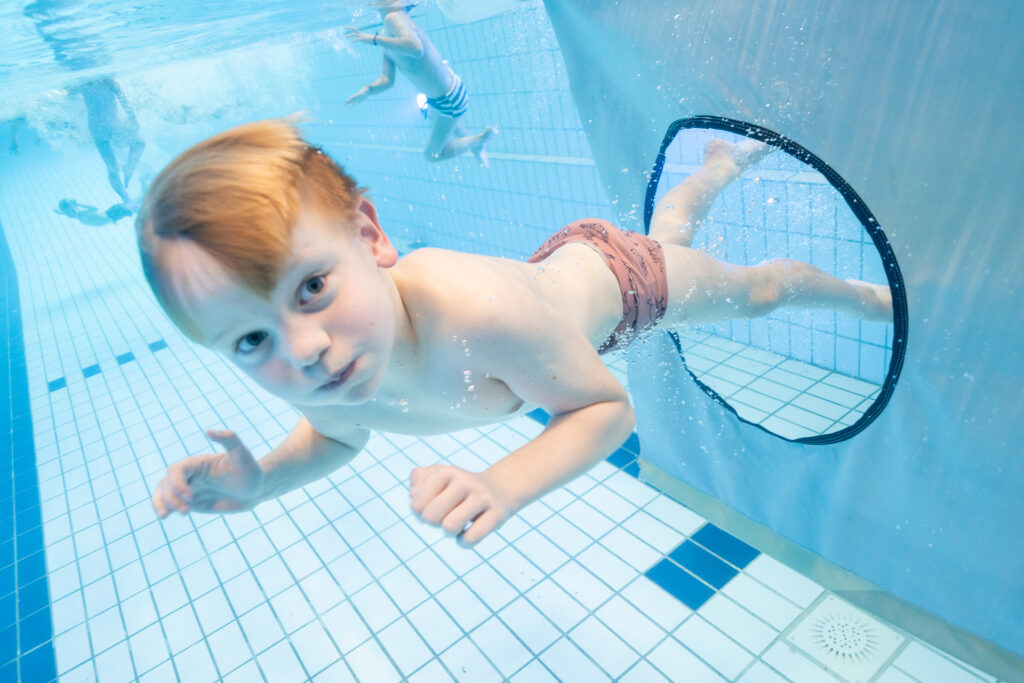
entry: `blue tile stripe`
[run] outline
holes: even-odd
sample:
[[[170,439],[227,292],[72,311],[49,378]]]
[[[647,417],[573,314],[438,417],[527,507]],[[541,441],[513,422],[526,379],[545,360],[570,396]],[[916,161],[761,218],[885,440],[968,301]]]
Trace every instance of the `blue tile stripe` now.
[[[716,591],[702,582],[670,560],[663,559],[645,572],[646,576],[690,608],[694,610],[698,609],[714,595]]]
[[[761,553],[759,551],[716,526],[708,523],[692,536],[692,540],[738,568],[743,569]]]
[[[52,637],[52,623],[43,542],[42,523],[21,319],[17,276],[2,224],[0,224],[0,302],[3,312],[3,336],[0,343],[0,434],[10,434],[0,450],[0,680],[49,681],[56,679],[56,665]],[[63,378],[50,383],[51,392],[57,383],[64,382]]]

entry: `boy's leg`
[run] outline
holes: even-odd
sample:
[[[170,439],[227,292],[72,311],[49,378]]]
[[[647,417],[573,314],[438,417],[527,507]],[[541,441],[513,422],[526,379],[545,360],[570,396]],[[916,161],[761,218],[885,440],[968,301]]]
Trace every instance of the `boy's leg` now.
[[[852,280],[842,280],[806,262],[783,258],[775,259],[753,266],[739,266],[721,261],[701,251],[672,244],[663,244],[668,282],[669,305],[663,323],[670,325],[710,323],[765,316],[780,307],[831,309],[863,319],[892,322],[892,299],[889,287]]]
[[[662,197],[654,211],[650,225],[650,237],[664,244],[669,243],[689,247],[692,243],[697,230],[709,211],[714,200],[721,191],[748,168],[772,151],[773,147],[759,141],[747,140],[737,143],[732,143],[717,138],[706,145],[704,159],[700,168],[679,184],[671,189]]]

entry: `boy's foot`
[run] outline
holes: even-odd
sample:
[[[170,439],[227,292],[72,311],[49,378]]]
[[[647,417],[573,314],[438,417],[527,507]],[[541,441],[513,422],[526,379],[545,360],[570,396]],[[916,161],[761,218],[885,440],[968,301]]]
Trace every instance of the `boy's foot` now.
[[[847,283],[857,288],[863,312],[863,319],[893,323],[893,313],[892,294],[889,286],[871,283],[853,279],[846,279]]]
[[[476,136],[477,140],[470,148],[472,152],[476,157],[482,166],[489,169],[489,162],[486,154],[483,148],[486,143],[498,133],[498,128],[489,126]]]
[[[714,139],[706,144],[703,165],[719,169],[733,178],[737,177],[750,167],[772,152],[775,148],[765,143],[756,140],[746,139],[737,143],[732,143],[722,139]]]

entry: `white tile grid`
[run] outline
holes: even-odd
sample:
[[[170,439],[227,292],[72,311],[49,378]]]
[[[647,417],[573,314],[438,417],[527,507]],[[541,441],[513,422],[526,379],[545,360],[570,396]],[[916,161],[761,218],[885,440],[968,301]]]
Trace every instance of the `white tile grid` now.
[[[435,531],[409,520],[403,476],[413,462],[488,462],[538,430],[530,420],[428,440],[377,437],[366,455],[326,480],[246,514],[228,517],[193,516],[156,523],[147,498],[168,459],[208,447],[199,429],[217,417],[239,428],[254,450],[265,449],[286,430],[288,410],[268,410],[230,367],[185,343],[156,309],[133,268],[133,237],[123,225],[104,230],[104,240],[83,239],[84,227],[46,213],[54,198],[39,196],[45,177],[20,186],[16,178],[4,183],[3,220],[19,272],[38,451],[58,669],[63,680],[285,679],[285,675],[384,680],[406,674],[462,678],[558,676],[564,680],[620,675],[639,678],[654,667],[670,678],[681,669],[717,677],[712,664],[737,669],[721,648],[751,660],[744,674],[766,670],[754,650],[801,613],[808,583],[763,555],[695,616],[643,577],[629,579],[622,566],[637,562],[632,553],[615,556],[620,548],[646,548],[656,560],[700,524],[688,511],[605,464],[529,508],[474,551],[462,551]],[[931,670],[968,671],[925,645],[902,651],[893,666],[926,681]],[[26,199],[37,211],[21,222],[5,207],[25,207]],[[84,380],[79,368],[99,361],[101,374]],[[67,376],[68,388],[49,393],[46,381]],[[170,349],[152,354],[145,343],[165,338]],[[784,607],[770,615],[760,606],[765,595]],[[113,357],[132,349],[137,360],[119,367]],[[676,510],[676,529],[663,508]]]
[[[878,395],[880,386],[792,359],[697,329],[679,329],[678,333],[687,365],[700,380],[712,388],[735,409],[740,416],[787,438],[797,438],[833,432],[855,423]]]

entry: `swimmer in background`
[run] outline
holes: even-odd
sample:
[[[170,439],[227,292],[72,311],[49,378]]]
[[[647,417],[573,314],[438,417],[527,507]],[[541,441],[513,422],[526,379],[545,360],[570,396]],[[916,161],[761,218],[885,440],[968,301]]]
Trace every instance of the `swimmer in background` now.
[[[86,225],[97,227],[114,223],[132,213],[124,204],[118,203],[111,206],[102,214],[97,207],[83,204],[69,198],[63,198],[54,212],[76,220]]]
[[[396,67],[427,97],[427,103],[437,114],[430,139],[424,151],[426,158],[433,163],[450,159],[468,150],[474,154],[483,166],[489,166],[483,145],[497,133],[497,129],[489,126],[479,133],[468,136],[460,120],[465,113],[468,105],[466,89],[462,80],[442,58],[435,46],[408,14],[407,7],[414,3],[402,1],[377,0],[373,4],[379,9],[384,27],[380,34],[363,33],[356,26],[346,26],[349,41],[364,43],[381,48],[383,53],[383,71],[380,77],[350,96],[345,104],[351,106],[370,96],[386,90],[394,84]]]
[[[399,259],[363,189],[321,150],[307,143],[289,121],[273,120],[241,125],[198,144],[178,157],[153,181],[136,222],[142,267],[157,299],[177,326],[193,340],[223,355],[264,389],[292,405],[303,415],[289,435],[258,462],[233,431],[213,429],[206,434],[226,451],[194,455],[172,464],[152,493],[157,514],[244,511],[324,477],[348,463],[366,446],[371,430],[412,435],[447,433],[497,423],[539,407],[552,416],[538,436],[476,473],[448,464],[425,464],[410,471],[410,505],[415,514],[471,547],[532,501],[579,476],[614,452],[632,432],[636,421],[628,394],[603,363],[599,354],[628,345],[647,330],[765,316],[780,306],[833,309],[867,320],[893,321],[889,285],[842,280],[806,262],[778,258],[753,266],[730,265],[690,246],[718,193],[774,148],[756,141],[708,143],[701,167],[662,197],[653,214],[649,236],[624,231],[601,219],[581,219],[557,230],[527,262],[426,247]]]
[[[140,129],[135,112],[116,80],[108,75],[72,87],[69,92],[82,96],[86,108],[88,127],[96,147],[106,167],[110,184],[128,210],[136,209],[138,203],[129,196],[127,189],[145,146],[139,134]],[[123,165],[119,164],[114,148],[126,149]]]

